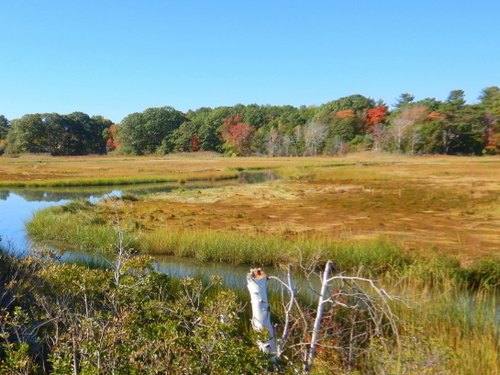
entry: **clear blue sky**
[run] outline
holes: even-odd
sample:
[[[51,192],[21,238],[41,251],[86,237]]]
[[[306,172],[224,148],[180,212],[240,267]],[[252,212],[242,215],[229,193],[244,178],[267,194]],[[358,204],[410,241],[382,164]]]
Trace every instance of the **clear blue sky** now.
[[[410,92],[419,99],[430,96],[444,101],[451,89],[464,89],[469,102],[474,102],[484,87],[500,85],[500,1],[496,0],[380,0],[328,0],[306,1],[284,0],[225,1],[219,0],[44,0],[0,0],[0,113],[11,119],[27,113],[48,112],[70,113],[79,110],[91,115],[100,114],[118,123],[127,114],[155,106],[169,105],[184,111],[205,106],[233,105],[239,103],[317,105],[344,96],[357,93],[393,104],[401,92]]]

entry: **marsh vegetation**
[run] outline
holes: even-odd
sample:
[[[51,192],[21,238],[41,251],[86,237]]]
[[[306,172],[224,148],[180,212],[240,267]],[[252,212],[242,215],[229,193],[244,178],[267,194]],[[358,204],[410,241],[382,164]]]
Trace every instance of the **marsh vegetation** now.
[[[253,184],[228,183],[221,186],[188,189],[182,182],[173,190],[143,194],[126,194],[119,198],[106,198],[98,202],[76,201],[38,212],[26,226],[32,238],[61,249],[111,255],[117,250],[116,216],[129,247],[136,254],[163,255],[193,258],[197,263],[214,262],[244,265],[275,267],[333,260],[338,268],[345,272],[374,278],[393,294],[407,297],[405,304],[394,303],[404,340],[398,356],[383,339],[373,341],[356,363],[348,363],[334,350],[324,350],[316,370],[336,368],[347,373],[390,373],[416,374],[426,367],[430,373],[468,374],[495,374],[499,344],[497,292],[500,278],[500,160],[496,157],[475,158],[378,156],[352,155],[346,158],[213,158],[205,159],[131,158],[9,159],[1,165],[5,187],[12,183],[28,184],[36,178],[40,184],[55,185],[67,180],[69,184],[99,185],[101,174],[109,177],[106,182],[120,183],[123,179],[149,181],[157,176],[167,176],[174,181],[229,178],[242,171],[271,171],[280,178]],[[279,306],[279,292],[270,301],[278,323],[282,318]],[[241,322],[238,329],[241,334],[250,334],[248,324]],[[245,293],[237,290],[233,301],[246,301]],[[74,272],[87,272],[84,265]]]

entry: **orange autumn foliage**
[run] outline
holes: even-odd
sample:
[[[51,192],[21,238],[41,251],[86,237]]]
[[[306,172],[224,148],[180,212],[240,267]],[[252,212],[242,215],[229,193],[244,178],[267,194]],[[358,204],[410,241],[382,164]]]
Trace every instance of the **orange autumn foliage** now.
[[[372,125],[384,122],[386,119],[387,114],[388,110],[386,106],[378,106],[367,110],[366,116],[366,120],[369,125]]]
[[[354,118],[355,116],[354,111],[350,109],[346,110],[339,111],[335,113],[335,117],[342,119],[345,118]]]
[[[433,120],[438,120],[442,121],[446,120],[446,115],[444,114],[433,111],[428,114],[428,119]]]
[[[118,124],[114,124],[110,126],[109,131],[109,137],[106,141],[106,147],[108,151],[112,151],[117,149],[122,146],[122,142],[117,141],[118,135]]]

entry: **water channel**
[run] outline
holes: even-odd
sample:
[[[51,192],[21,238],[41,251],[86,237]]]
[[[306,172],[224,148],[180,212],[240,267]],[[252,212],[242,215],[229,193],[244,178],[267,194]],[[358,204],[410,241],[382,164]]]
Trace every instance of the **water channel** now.
[[[0,189],[0,247],[20,256],[24,255],[34,245],[26,233],[25,224],[36,211],[47,207],[61,205],[73,200],[86,199],[95,202],[107,196],[119,196],[125,193],[140,195],[158,192],[167,192],[178,189],[206,189],[221,186],[254,183],[277,178],[273,173],[242,173],[238,178],[221,181],[199,181],[191,183],[147,184],[76,188],[78,187],[64,188]],[[220,263],[200,262],[190,259],[167,256],[156,256],[157,270],[176,278],[190,276],[201,279],[208,280],[211,275],[217,275],[221,277],[223,284],[233,289],[245,289],[246,277],[249,267]],[[295,280],[301,287],[303,295],[315,299],[318,285],[311,285],[303,279],[295,275]],[[91,255],[75,252],[66,252],[63,256],[63,261],[72,262],[86,262]],[[474,310],[474,297],[467,293],[462,296],[467,302],[465,310],[467,315]],[[279,276],[283,272],[275,268],[272,273]],[[500,323],[500,308],[496,313],[496,321]],[[94,261],[103,261],[102,258]],[[276,285],[276,291],[280,288]]]
[[[95,202],[107,196],[120,196],[125,193],[140,195],[162,192],[167,192],[179,189],[206,189],[221,186],[255,183],[278,178],[272,173],[267,172],[263,173],[241,173],[237,178],[219,181],[199,181],[190,183],[148,184],[105,186],[101,187],[39,188],[0,189],[0,245],[12,252],[19,255],[25,254],[34,244],[29,238],[26,232],[25,225],[36,211],[53,206],[61,205],[73,200],[87,199],[91,202]],[[237,289],[245,287],[245,276],[248,271],[248,266],[238,266],[219,263],[201,263],[188,259],[165,256],[156,257],[158,270],[174,277],[184,277],[189,276],[206,279],[215,274],[220,276],[226,286]],[[64,261],[81,261],[89,258],[89,255],[76,252],[66,252],[63,257]]]

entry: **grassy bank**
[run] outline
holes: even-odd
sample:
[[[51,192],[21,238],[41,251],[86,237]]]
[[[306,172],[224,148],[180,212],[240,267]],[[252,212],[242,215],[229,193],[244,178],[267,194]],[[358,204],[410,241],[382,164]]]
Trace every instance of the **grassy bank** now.
[[[33,188],[44,187],[48,188],[53,187],[74,187],[97,186],[126,185],[150,183],[188,182],[203,181],[214,181],[232,179],[237,178],[238,172],[229,172],[186,174],[155,176],[133,176],[129,177],[97,178],[85,178],[63,179],[59,179],[35,181],[0,181],[0,187],[9,188]]]
[[[143,230],[139,222],[122,219],[121,228],[125,235],[125,242],[132,248],[143,253],[169,255],[194,258],[202,261],[225,262],[237,264],[248,264],[264,266],[303,262],[308,263],[314,259],[321,261],[334,258],[338,267],[345,270],[353,270],[362,266],[374,273],[384,272],[394,268],[398,269],[410,263],[410,258],[403,253],[399,247],[386,241],[338,242],[303,237],[297,240],[267,236],[251,236],[234,233],[202,230],[177,230],[167,229],[151,231]],[[117,228],[103,219],[99,212],[101,208],[85,203],[72,202],[66,205],[39,211],[27,225],[28,232],[35,239],[47,241],[59,241],[65,246],[70,245],[80,251],[104,253],[113,253],[118,237]]]
[[[127,246],[135,251],[143,253],[193,258],[202,261],[268,266],[284,264],[307,264],[313,261],[323,262],[331,258],[339,269],[349,271],[361,271],[368,275],[373,275],[389,273],[398,278],[409,277],[426,281],[430,284],[440,284],[449,280],[459,280],[473,288],[496,287],[500,286],[500,260],[494,256],[487,259],[481,259],[463,268],[456,259],[444,256],[428,258],[407,253],[397,244],[384,239],[357,241],[341,241],[324,238],[302,237],[291,239],[276,236],[256,235],[252,236],[240,233],[190,229],[184,230],[169,228],[150,230],[145,229],[139,221],[122,218],[118,226],[112,223],[113,215],[106,206],[94,206],[87,202],[72,202],[63,206],[50,208],[37,212],[27,226],[28,233],[35,239],[47,241],[58,241],[63,248],[71,247],[79,251],[94,253],[113,254],[116,250],[119,229],[123,232]],[[111,215],[109,220],[104,219],[103,213]]]

